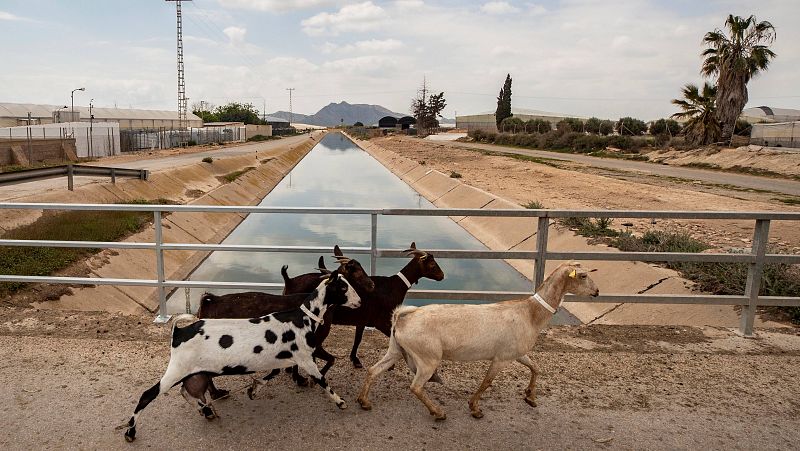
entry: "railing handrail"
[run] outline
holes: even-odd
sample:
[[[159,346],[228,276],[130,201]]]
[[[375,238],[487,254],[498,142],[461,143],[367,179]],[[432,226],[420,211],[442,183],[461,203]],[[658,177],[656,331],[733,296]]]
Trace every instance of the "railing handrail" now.
[[[751,336],[756,305],[785,305],[800,306],[800,297],[758,296],[764,263],[800,264],[800,254],[766,254],[770,220],[800,220],[800,212],[672,211],[610,210],[448,209],[285,207],[193,205],[105,204],[27,203],[0,202],[0,209],[122,211],[153,212],[155,228],[155,242],[115,242],[0,239],[0,246],[27,246],[138,249],[154,250],[156,254],[156,279],[130,279],[0,275],[0,281],[83,284],[90,285],[125,285],[157,287],[159,299],[159,321],[166,321],[166,287],[195,288],[279,289],[283,285],[279,283],[261,283],[182,280],[167,280],[164,273],[164,250],[310,253],[330,253],[330,246],[290,246],[227,244],[163,243],[161,217],[164,212],[329,214],[371,215],[370,247],[341,247],[344,253],[370,255],[371,274],[374,275],[378,257],[405,257],[402,249],[377,247],[377,216],[467,216],[537,218],[537,250],[503,251],[476,249],[427,249],[441,258],[522,259],[533,260],[535,264],[531,291],[502,291],[410,290],[407,297],[421,299],[442,299],[497,300],[532,294],[534,289],[544,278],[544,265],[547,260],[591,260],[622,261],[747,263],[749,267],[745,294],[737,296],[699,295],[608,294],[591,299],[568,296],[565,301],[734,305],[742,305],[742,334]],[[582,217],[756,220],[751,253],[696,253],[552,251],[546,250],[550,218]]]
[[[108,210],[118,211],[167,212],[266,213],[319,214],[367,214],[413,216],[492,216],[542,218],[596,217],[611,218],[704,219],[713,220],[717,219],[768,220],[800,220],[800,212],[752,211],[745,212],[733,211],[644,210],[627,210],[581,209],[577,210],[555,209],[474,209],[422,208],[418,209],[398,208],[357,208],[252,206],[199,205],[195,204],[182,205],[132,204],[34,203],[20,203],[0,202],[0,209],[67,210],[101,211]]]

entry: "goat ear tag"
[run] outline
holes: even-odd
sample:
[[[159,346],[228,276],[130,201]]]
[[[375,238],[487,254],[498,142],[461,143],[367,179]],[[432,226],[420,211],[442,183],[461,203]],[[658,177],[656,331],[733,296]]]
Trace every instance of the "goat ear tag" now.
[[[573,269],[569,274],[569,277],[572,278],[576,278],[577,274],[577,271]]]

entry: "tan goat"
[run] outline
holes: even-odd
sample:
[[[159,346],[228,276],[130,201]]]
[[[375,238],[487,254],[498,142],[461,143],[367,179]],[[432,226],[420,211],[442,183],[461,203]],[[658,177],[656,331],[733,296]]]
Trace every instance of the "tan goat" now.
[[[574,262],[560,265],[538,288],[535,295],[529,298],[481,305],[437,304],[422,307],[402,306],[395,310],[392,320],[393,326],[388,350],[384,357],[370,368],[358,398],[361,407],[366,410],[372,409],[368,398],[370,388],[377,377],[403,357],[414,374],[411,390],[438,421],[447,418],[443,410],[428,397],[423,388],[442,360],[464,361],[489,360],[491,364],[479,388],[469,400],[469,406],[473,417],[480,419],[483,415],[478,404],[481,395],[490,385],[495,376],[510,363],[515,360],[531,369],[531,377],[524,401],[535,407],[535,388],[537,368],[526,354],[532,349],[542,329],[546,326],[567,293],[596,296],[600,292],[584,268]]]

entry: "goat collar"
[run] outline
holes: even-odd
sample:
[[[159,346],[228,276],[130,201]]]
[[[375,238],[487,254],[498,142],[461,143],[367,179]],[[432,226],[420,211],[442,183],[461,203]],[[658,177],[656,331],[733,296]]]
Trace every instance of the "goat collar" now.
[[[545,301],[538,293],[534,293],[531,297],[538,302],[538,303],[552,314],[555,314],[557,308],[554,308]]]
[[[306,304],[301,304],[300,308],[304,313],[307,316],[313,321],[317,323],[320,325],[324,324],[324,323],[323,319],[311,312],[305,305]]]
[[[397,276],[403,281],[407,288],[411,288],[412,284],[401,271],[397,273]]]

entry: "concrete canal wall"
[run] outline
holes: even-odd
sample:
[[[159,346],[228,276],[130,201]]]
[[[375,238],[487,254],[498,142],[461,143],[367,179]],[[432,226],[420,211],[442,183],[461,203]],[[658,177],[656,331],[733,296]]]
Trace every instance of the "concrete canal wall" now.
[[[357,140],[351,137],[354,142],[436,206],[443,208],[517,209],[523,207],[493,194],[471,186],[368,141]],[[617,324],[707,325],[729,327],[738,327],[738,315],[731,306],[593,303],[564,303],[565,308],[584,323]],[[592,276],[604,294],[691,294],[691,282],[681,278],[677,272],[652,264],[641,262],[584,262],[587,267],[599,269]],[[536,250],[537,218],[451,217],[452,219],[492,250]],[[550,223],[548,250],[557,251],[618,251],[607,246],[589,244],[585,238]],[[531,280],[534,266],[533,260],[508,260],[508,263]],[[563,261],[547,261],[547,272],[553,269]]]
[[[316,134],[302,143],[248,155],[214,159],[213,163],[201,163],[152,173],[149,181],[131,180],[119,180],[116,185],[100,183],[77,187],[74,193],[62,192],[45,194],[17,201],[22,202],[113,203],[136,199],[151,199],[165,198],[182,203],[202,205],[257,205],[302,158],[316,145],[323,134]],[[126,313],[157,312],[158,300],[155,288],[122,286],[96,286],[92,287],[73,287],[73,294],[63,296],[58,300],[39,303],[34,307],[94,311],[98,310]],[[245,218],[247,214],[219,213],[182,213],[170,213],[162,219],[164,241],[170,243],[219,243]],[[89,277],[155,279],[155,253],[150,250],[103,250],[87,261]],[[206,258],[209,252],[195,251],[164,251],[166,279],[183,279]],[[35,220],[42,212],[17,212],[6,212],[0,223],[8,227]],[[134,242],[154,242],[154,227],[150,227],[124,240]],[[222,183],[220,176],[248,168],[253,168],[232,182]]]

